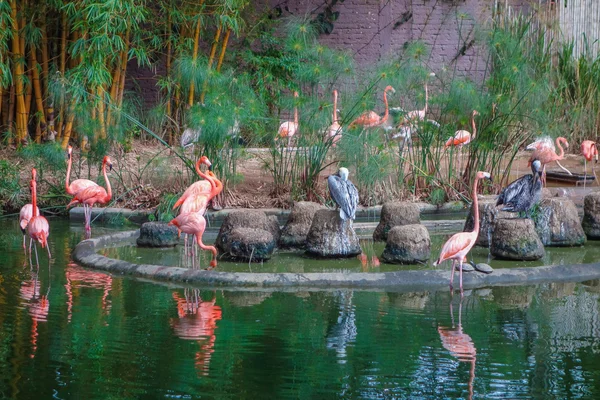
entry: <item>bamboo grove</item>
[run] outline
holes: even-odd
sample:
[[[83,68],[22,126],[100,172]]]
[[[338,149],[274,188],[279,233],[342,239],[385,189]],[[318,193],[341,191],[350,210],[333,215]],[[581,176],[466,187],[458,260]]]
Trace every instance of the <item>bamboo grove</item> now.
[[[242,24],[240,14],[247,5],[246,0],[201,0],[193,1],[165,0],[154,3],[143,0],[108,0],[100,2],[89,0],[66,1],[56,0],[1,0],[0,5],[0,103],[1,124],[5,143],[20,147],[32,142],[57,141],[65,148],[71,139],[76,140],[85,147],[86,142],[101,143],[109,138],[118,139],[126,133],[121,111],[127,110],[126,81],[127,69],[133,63],[148,67],[159,65],[164,68],[159,77],[159,85],[162,91],[162,130],[169,131],[168,140],[173,142],[175,129],[184,125],[184,112],[197,103],[203,103],[208,89],[207,77],[214,71],[219,72],[223,65],[230,38],[238,33]]]

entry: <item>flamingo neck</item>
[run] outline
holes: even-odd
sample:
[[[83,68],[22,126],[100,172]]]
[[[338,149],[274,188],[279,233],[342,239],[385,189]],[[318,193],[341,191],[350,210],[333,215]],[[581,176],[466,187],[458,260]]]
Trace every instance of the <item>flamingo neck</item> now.
[[[67,170],[66,175],[65,190],[66,188],[67,193],[71,194],[69,185],[71,169],[72,165],[72,155],[73,154],[69,153],[69,157]]]
[[[31,193],[32,199],[32,219],[37,216],[37,191],[35,182],[34,180],[34,184],[32,186],[32,195]]]
[[[424,116],[427,112],[428,106],[428,86],[426,81],[425,86],[425,105],[423,110]]]
[[[475,138],[477,131],[475,121],[475,115],[473,114],[472,113],[471,118],[472,134],[472,138],[471,140],[475,139]]]
[[[295,104],[294,111],[294,122],[297,126],[298,124],[298,112],[297,107]]]
[[[478,198],[477,194],[477,190],[479,178],[477,177],[476,176],[473,186],[473,191],[472,195],[473,199],[473,204],[472,208],[474,213],[474,225],[473,232],[479,232],[480,223],[479,218]]]
[[[337,92],[338,91],[334,92],[334,98],[333,115],[333,123],[337,122]]]
[[[561,138],[560,137],[556,139],[556,144],[559,150],[558,157],[558,159],[563,159],[564,157],[564,150],[561,144],[562,142]]]
[[[387,96],[387,92],[388,91],[384,90],[383,96],[385,108],[384,116],[381,118],[379,123],[380,125],[386,122],[389,116],[389,112]]]
[[[103,166],[103,173],[104,179],[106,183],[107,197],[106,195],[105,201],[108,202],[112,197],[112,191],[110,183],[107,175],[106,168],[106,163],[104,163]]]
[[[220,193],[223,189],[223,185],[221,181],[211,172],[213,171],[209,171],[209,174],[210,176],[213,180],[214,185],[213,196],[214,197]]]
[[[213,190],[216,188],[216,185],[214,181],[210,175],[209,174],[205,174],[200,168],[200,163],[201,165],[200,159],[196,164],[195,169],[198,175],[202,178],[206,180],[210,183]]]

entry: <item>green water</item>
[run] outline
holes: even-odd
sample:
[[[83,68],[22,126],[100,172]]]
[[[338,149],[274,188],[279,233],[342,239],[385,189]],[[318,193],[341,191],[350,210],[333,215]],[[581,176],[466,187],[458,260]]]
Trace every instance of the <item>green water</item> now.
[[[0,221],[0,398],[32,399],[217,398],[231,399],[314,398],[471,398],[540,398],[598,398],[600,394],[600,343],[599,282],[574,283],[483,289],[466,292],[463,300],[447,291],[419,293],[358,292],[346,291],[280,293],[185,289],[90,271],[69,263],[70,248],[82,238],[81,225],[52,219],[50,242],[54,258],[48,268],[46,254],[40,253],[41,269],[31,268],[20,247],[22,238],[15,221]],[[572,256],[570,251],[559,251],[556,259],[584,261],[591,251],[587,247],[575,250],[586,255]],[[94,227],[94,237],[102,230]]]

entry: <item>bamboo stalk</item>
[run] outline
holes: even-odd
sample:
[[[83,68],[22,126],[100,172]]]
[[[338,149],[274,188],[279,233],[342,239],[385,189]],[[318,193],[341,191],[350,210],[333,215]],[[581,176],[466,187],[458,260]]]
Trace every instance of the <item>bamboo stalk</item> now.
[[[207,68],[207,77],[203,84],[203,87],[200,99],[201,104],[204,104],[204,101],[208,83],[209,75],[211,68],[215,58],[217,46],[219,41],[222,29],[222,25],[220,22],[215,33],[215,36],[213,40],[209,57]]]
[[[68,26],[66,13],[62,11],[61,32],[61,40],[60,63],[60,67],[61,78],[64,77],[66,68],[66,61],[67,39],[67,32]],[[65,106],[65,102],[64,93],[61,93],[60,99],[59,118],[59,122],[56,129],[57,133],[57,140],[60,140],[62,137]]]
[[[75,105],[75,101],[73,100],[69,106],[68,115],[66,120],[66,124],[64,129],[64,133],[62,139],[61,145],[63,149],[66,149],[69,143],[70,138],[72,130],[74,120],[75,116],[74,109]]]
[[[97,90],[98,100],[98,118],[100,126],[100,139],[106,139],[107,135],[104,110],[105,110],[104,103],[104,91],[101,85],[99,85]]]
[[[123,52],[123,56],[121,60],[120,82],[118,90],[118,107],[119,109],[123,106],[123,101],[125,85],[126,72],[128,57],[129,48],[130,44],[130,32],[128,27],[125,39],[125,48]]]
[[[43,87],[43,98],[46,99],[48,95],[49,75],[49,69],[48,65],[49,61],[48,50],[48,46],[47,27],[45,18],[42,15],[41,30],[41,52],[42,60],[41,60]]]
[[[26,122],[23,81],[23,63],[18,32],[19,31],[18,26],[16,0],[11,0],[11,7],[12,33],[12,45],[15,75],[16,116],[16,144],[20,145],[26,134]]]
[[[15,86],[13,83],[10,88],[8,99],[8,112],[6,121],[6,125],[8,129],[9,134],[8,139],[8,144],[11,145],[14,143],[14,131],[13,126],[15,111]]]
[[[42,128],[46,128],[46,120],[44,110],[40,80],[38,68],[38,64],[36,56],[36,49],[32,46],[30,50],[30,61],[33,80],[32,82],[34,91],[35,100],[38,116],[38,118]],[[41,132],[38,130],[36,130],[35,143],[41,143]]]
[[[25,111],[27,119],[29,119],[31,108],[33,89],[32,80],[33,82],[33,73],[32,68],[27,69],[27,73],[29,84],[25,86]],[[24,48],[21,49],[24,51]]]
[[[194,36],[194,43],[192,61],[195,67],[198,53],[199,39],[201,27],[201,20],[198,15],[198,20],[196,26]],[[194,94],[194,82],[193,77],[190,83],[188,99],[188,105],[190,108],[193,104]],[[204,0],[200,0],[200,6],[201,6]]]
[[[223,42],[216,69],[217,72],[220,72],[224,59],[231,31],[231,28],[228,28],[225,33],[225,35],[223,39]]]
[[[172,33],[171,24],[172,17],[169,11],[165,35],[167,39],[166,70],[166,75],[168,81],[171,73],[172,47],[172,43],[171,38]],[[170,90],[167,89],[166,98],[165,114],[170,118],[172,118],[171,111],[171,103]],[[168,141],[169,145],[173,145],[173,132],[172,128],[168,128]],[[168,123],[168,127],[171,126],[169,118]]]

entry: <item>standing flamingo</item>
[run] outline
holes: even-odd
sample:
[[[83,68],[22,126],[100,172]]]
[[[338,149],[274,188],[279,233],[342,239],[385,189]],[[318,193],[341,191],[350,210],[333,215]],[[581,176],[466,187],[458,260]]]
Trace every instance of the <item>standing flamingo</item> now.
[[[535,149],[529,159],[528,166],[531,166],[531,164],[535,159],[539,159],[542,164],[543,168],[542,175],[542,181],[545,186],[546,180],[546,164],[564,159],[564,150],[560,143],[563,143],[567,149],[569,146],[567,140],[563,137],[557,137],[556,140],[556,144],[559,149],[559,153],[556,155],[555,151],[548,147],[542,147],[538,149]],[[560,167],[571,175],[572,175],[570,171],[563,167],[559,164]]]
[[[387,96],[388,90],[395,94],[395,89],[391,86],[387,86],[383,92],[383,99],[385,106],[385,111],[383,117],[379,116],[378,114],[373,111],[367,111],[362,114],[351,123],[350,126],[351,127],[358,125],[364,128],[368,128],[375,127],[379,126],[383,124],[388,120],[389,114],[389,110]]]
[[[277,140],[280,138],[286,138],[287,136],[288,142],[288,149],[290,146],[292,137],[297,133],[299,124],[297,105],[296,103],[294,106],[294,121],[286,121],[281,124],[278,130],[278,133],[275,139]],[[294,93],[294,98],[296,99],[300,96],[296,90]]]
[[[540,151],[544,149],[548,149],[552,152],[556,152],[556,147],[551,137],[546,135],[539,137],[533,142],[526,146],[525,150],[529,151],[533,151],[537,150]],[[560,164],[559,160],[556,160],[557,165],[563,170],[571,175],[572,175],[570,171]],[[556,138],[556,144],[559,145],[559,138]],[[545,165],[544,167],[544,175],[545,173]],[[567,145],[568,148],[568,142]]]
[[[100,185],[90,180],[84,179],[77,179],[69,184],[70,176],[72,165],[72,146],[68,145],[68,163],[65,184],[65,189],[68,194],[73,195],[86,188]],[[83,204],[84,210],[84,215],[87,214],[87,206]]]
[[[425,89],[425,104],[423,109],[418,110],[414,110],[407,113],[401,125],[408,123],[412,125],[418,124],[420,122],[425,120],[426,115],[428,108],[428,84],[426,79],[424,87]],[[429,76],[434,78],[435,74],[434,73],[430,73]]]
[[[327,139],[331,140],[333,147],[341,138],[342,132],[342,128],[338,121],[337,112],[338,112],[337,108],[337,104],[338,94],[337,90],[333,90],[333,108],[332,123],[329,127],[327,133]]]
[[[210,168],[212,164],[206,156],[202,156],[197,162],[195,166],[195,170],[200,177],[204,179],[196,182],[189,186],[173,206],[173,210],[180,206],[191,196],[202,194],[209,194],[214,193],[215,197],[222,189],[222,183],[218,192],[217,191],[217,182],[212,178],[215,176],[210,173],[206,174],[200,170],[200,165],[205,164]]]
[[[103,160],[102,169],[106,185],[106,189],[100,186],[91,186],[76,193],[71,201],[67,206],[67,208],[77,203],[84,205],[85,215],[85,228],[87,237],[91,237],[91,214],[93,205],[97,203],[102,204],[106,204],[112,199],[112,192],[110,182],[109,182],[106,170],[107,164],[112,171],[112,164],[109,157],[105,156]]]
[[[590,140],[584,140],[581,145],[581,151],[584,158],[584,175],[585,173],[584,182],[584,189],[586,184],[587,178],[587,162],[592,160],[595,156],[595,162],[598,163],[598,152],[597,147],[595,142]],[[597,177],[595,172],[595,168],[593,166],[592,171],[597,182]]]
[[[462,150],[463,146],[468,144],[476,138],[477,130],[475,122],[475,116],[479,114],[477,110],[473,110],[471,116],[470,120],[472,128],[472,134],[465,130],[460,130],[456,131],[454,136],[448,139],[444,146],[445,150],[448,147],[453,146],[458,148],[459,165],[458,166],[459,174],[461,170]]]
[[[479,232],[479,213],[477,193],[477,189],[479,180],[484,178],[491,179],[489,172],[478,171],[473,184],[473,193],[472,191],[473,201],[472,208],[474,215],[474,224],[473,231],[469,232],[460,232],[455,234],[446,242],[442,248],[439,258],[434,264],[435,267],[446,260],[452,259],[450,283],[450,287],[452,291],[455,265],[458,261],[459,267],[459,277],[461,296],[463,293],[463,286],[462,282],[463,264],[466,260],[466,256],[476,242]]]
[[[169,222],[169,225],[175,226],[179,231],[196,237],[196,242],[201,249],[211,251],[213,255],[212,259],[210,263],[210,268],[213,268],[217,266],[217,249],[213,246],[207,246],[202,241],[202,236],[206,228],[206,219],[199,213],[189,213],[185,214],[181,214]],[[195,258],[195,254],[192,254],[192,263]]]
[[[30,187],[32,200],[32,216],[27,226],[27,232],[32,241],[30,241],[30,247],[33,240],[34,241],[40,243],[42,248],[47,248],[49,260],[51,256],[50,250],[48,245],[49,229],[49,224],[46,218],[40,215],[39,214],[39,210],[37,206],[37,194],[36,171],[34,167],[32,170],[32,179],[30,183]],[[37,244],[34,247],[37,263],[39,266],[39,262],[37,250]]]
[[[20,211],[19,216],[19,220],[20,228],[23,234],[23,249],[26,250],[26,244],[27,226],[33,214],[33,207],[30,203],[23,206]],[[39,209],[36,209],[36,212],[39,216],[40,212]]]

